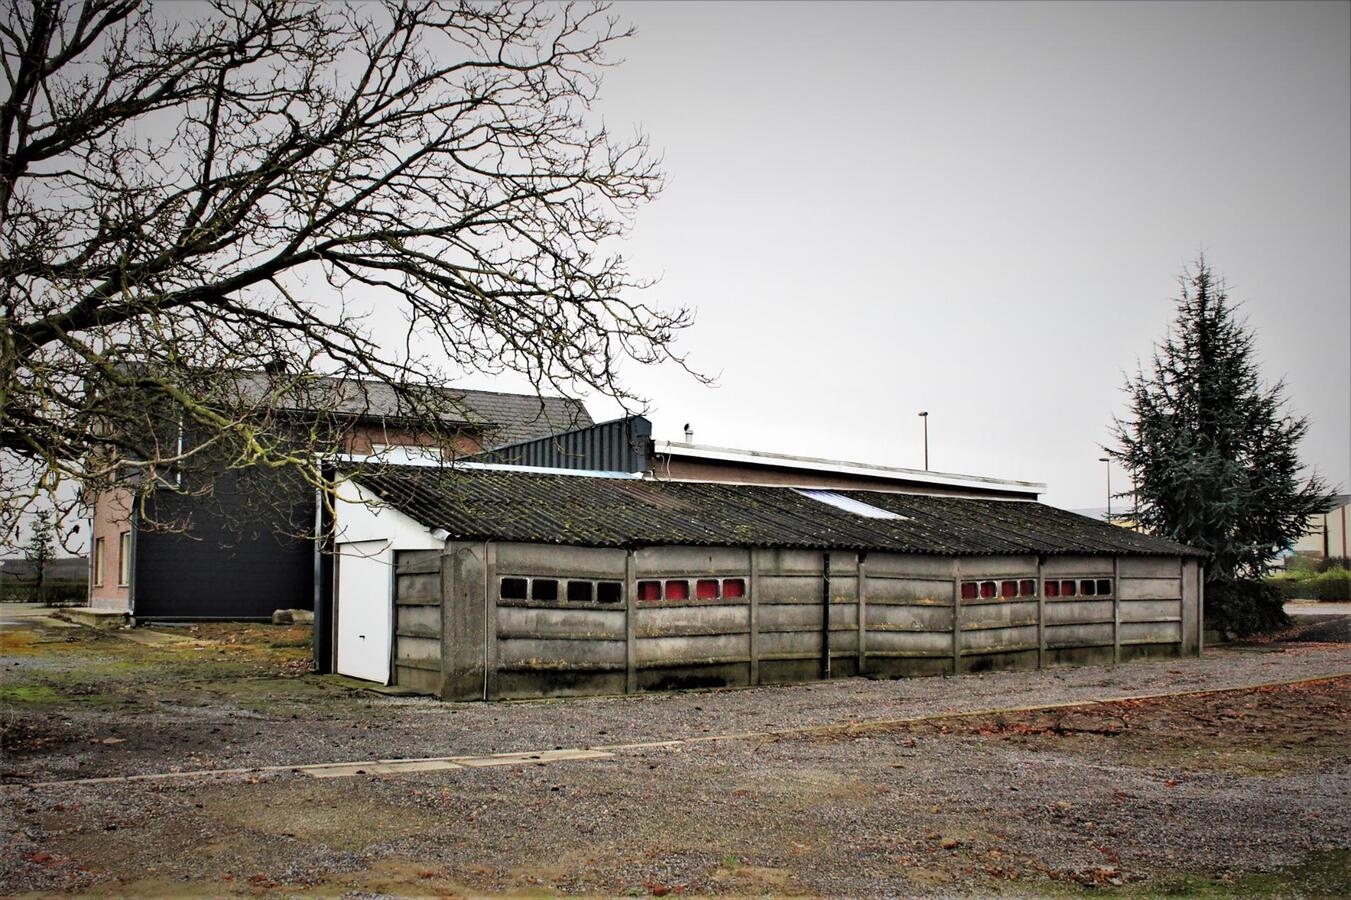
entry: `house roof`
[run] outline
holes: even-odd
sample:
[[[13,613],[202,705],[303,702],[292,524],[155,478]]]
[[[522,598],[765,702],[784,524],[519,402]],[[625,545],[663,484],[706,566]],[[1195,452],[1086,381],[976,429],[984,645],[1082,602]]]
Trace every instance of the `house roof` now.
[[[633,547],[665,544],[684,545],[889,551],[941,555],[1071,554],[1201,556],[1201,552],[1161,538],[1133,532],[1031,501],[976,499],[866,491],[829,492],[850,502],[824,502],[796,489],[755,485],[652,481],[633,478],[554,474],[471,467],[353,466],[346,473],[385,502],[431,528],[444,529],[452,539],[509,541],[597,547]],[[861,503],[897,517],[874,517],[851,512],[847,507]]]
[[[452,389],[443,389],[443,401],[449,408],[443,421],[471,426],[486,433],[492,445],[507,444],[591,425],[593,421],[581,401],[558,397],[542,397],[534,394]],[[323,411],[348,416],[396,421],[410,416],[410,404],[385,382],[353,378],[315,377],[285,388],[278,403],[282,408],[297,411]],[[256,394],[261,400],[275,380],[267,372],[247,373],[240,386],[241,391]]]

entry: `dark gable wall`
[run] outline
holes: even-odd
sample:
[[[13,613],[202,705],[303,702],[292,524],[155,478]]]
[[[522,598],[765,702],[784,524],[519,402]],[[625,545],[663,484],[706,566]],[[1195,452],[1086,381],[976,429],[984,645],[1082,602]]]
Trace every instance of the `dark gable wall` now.
[[[278,608],[313,608],[314,544],[298,536],[313,528],[314,490],[295,479],[273,472],[224,471],[217,474],[211,496],[189,497],[162,492],[149,507],[159,521],[186,521],[186,531],[165,532],[141,528],[135,537],[134,615],[139,618],[265,618]]]

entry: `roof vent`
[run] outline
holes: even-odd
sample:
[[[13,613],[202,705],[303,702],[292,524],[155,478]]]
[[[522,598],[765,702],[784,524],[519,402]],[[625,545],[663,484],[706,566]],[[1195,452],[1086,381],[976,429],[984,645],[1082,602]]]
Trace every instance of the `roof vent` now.
[[[880,519],[909,520],[909,517],[857,500],[833,491],[818,489],[793,489],[798,493],[809,498],[847,512],[867,518]]]

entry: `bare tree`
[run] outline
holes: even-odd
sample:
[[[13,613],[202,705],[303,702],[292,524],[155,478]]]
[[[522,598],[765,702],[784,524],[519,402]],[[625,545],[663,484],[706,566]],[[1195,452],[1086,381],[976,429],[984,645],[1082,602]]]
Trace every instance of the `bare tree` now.
[[[397,392],[406,413],[433,428],[454,396],[433,388],[466,371],[523,373],[537,387],[572,395],[591,389],[626,401],[635,399],[616,378],[621,361],[677,361],[672,340],[691,319],[688,309],[659,310],[634,297],[641,284],[612,246],[639,205],[659,192],[662,176],[641,135],[618,139],[590,109],[614,43],[632,34],[604,6],[392,0],[359,4],[274,0],[163,7],[135,0],[29,0],[0,12],[0,56],[6,93],[0,106],[0,355],[1,538],[12,534],[18,514],[35,498],[74,478],[94,490],[135,470],[157,474],[210,453],[232,465],[292,468],[311,475],[322,428],[278,437],[277,414],[329,373],[381,382]]]

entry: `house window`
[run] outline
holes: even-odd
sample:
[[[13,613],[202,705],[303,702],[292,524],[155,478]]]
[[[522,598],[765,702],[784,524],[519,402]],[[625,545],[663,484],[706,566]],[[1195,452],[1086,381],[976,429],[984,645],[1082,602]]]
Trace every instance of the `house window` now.
[[[1012,580],[1001,581],[1001,586],[1000,590],[1001,598],[1007,599],[1016,597],[1018,593],[1018,585],[1016,581]]]
[[[662,591],[661,581],[640,581],[638,584],[638,600],[648,602],[654,602],[661,599]]]
[[[696,582],[696,599],[707,600],[718,599],[720,596],[719,583],[717,579],[701,579]]]
[[[1111,596],[1113,592],[1113,583],[1111,579],[1097,579],[1097,594],[1100,596]]]
[[[1024,579],[1019,582],[1019,595],[1027,597],[1032,597],[1036,596],[1036,581],[1031,579]]]
[[[531,599],[537,601],[556,601],[558,598],[558,584],[557,580],[551,579],[533,579],[531,583]]]
[[[964,600],[973,600],[977,599],[979,588],[977,582],[963,582],[961,586],[961,598]]]
[[[527,580],[524,578],[502,578],[500,585],[500,598],[506,600],[523,600],[527,599]]]
[[[104,581],[104,566],[105,538],[99,537],[94,540],[93,563],[93,583],[97,586],[102,586]]]
[[[567,601],[571,603],[588,603],[593,602],[594,584],[589,581],[583,581],[569,580],[567,583]]]
[[[689,586],[687,581],[681,580],[670,580],[665,583],[665,599],[669,601],[683,601],[689,599]]]
[[[1058,597],[1060,593],[1060,583],[1057,581],[1046,581],[1044,584],[1045,597]]]
[[[744,579],[736,578],[723,579],[722,590],[722,596],[727,599],[745,597],[745,583]]]
[[[597,583],[596,588],[596,598],[599,603],[606,604],[616,604],[622,602],[622,586],[620,582],[608,581],[602,581]]]
[[[119,540],[118,563],[118,586],[129,586],[131,559],[131,533],[128,531],[120,533]]]

